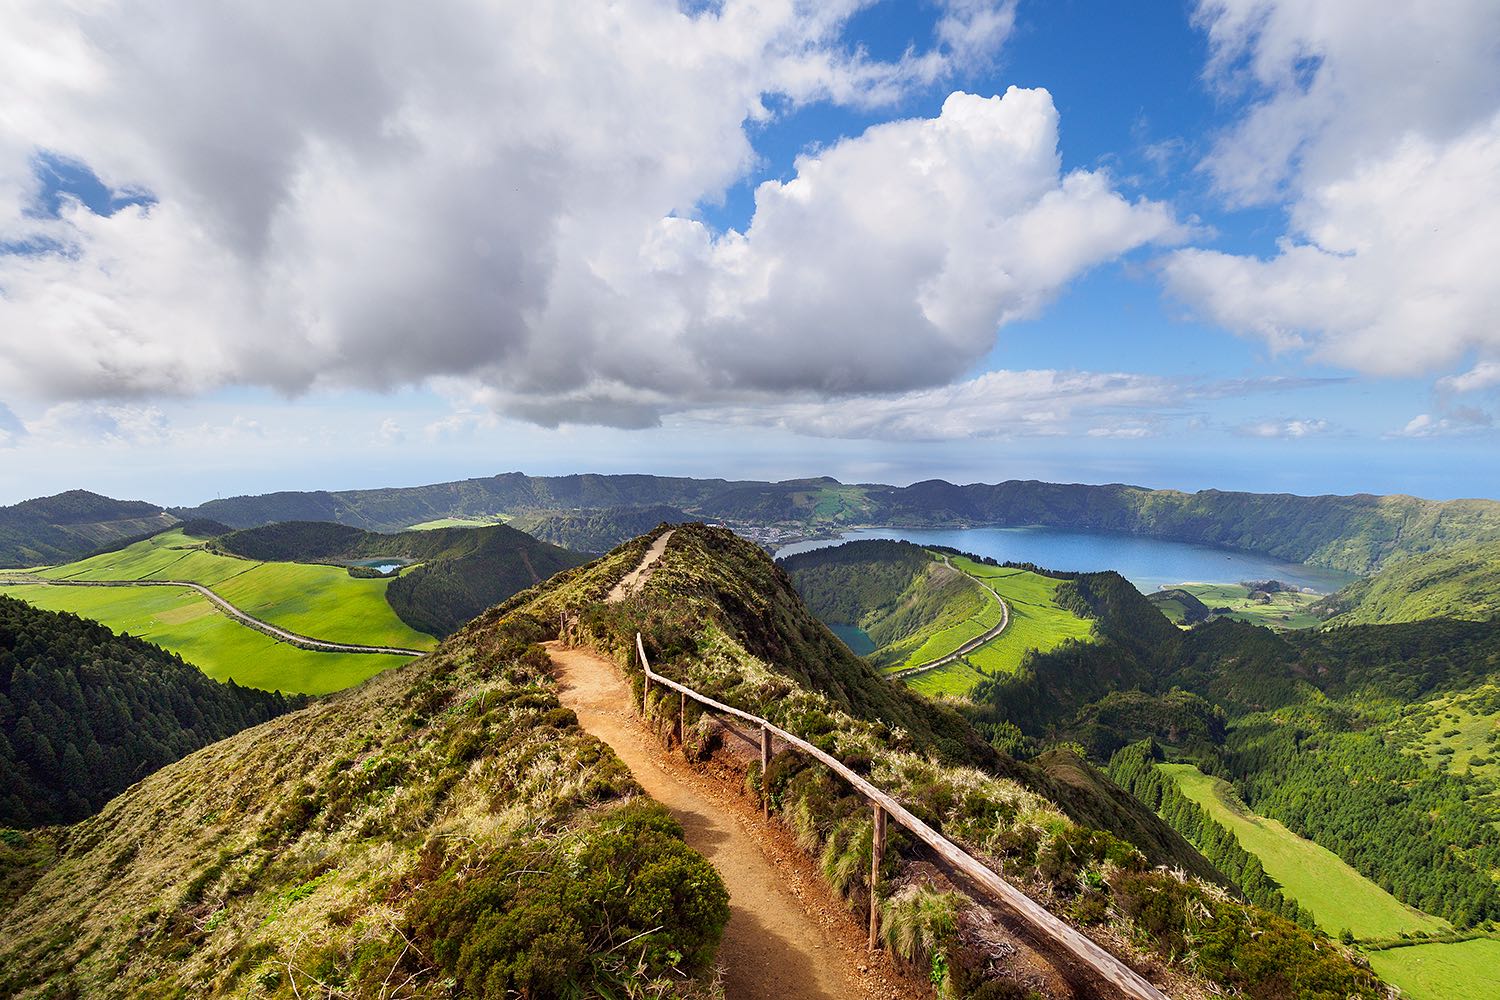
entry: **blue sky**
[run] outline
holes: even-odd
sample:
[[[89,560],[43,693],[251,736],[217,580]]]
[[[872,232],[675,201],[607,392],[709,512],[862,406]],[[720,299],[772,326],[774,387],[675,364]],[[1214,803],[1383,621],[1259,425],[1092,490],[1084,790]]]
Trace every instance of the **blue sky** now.
[[[843,3],[798,9],[630,0],[602,19],[590,5],[457,4],[437,15],[382,9],[353,31],[334,9],[300,18],[278,2],[232,16],[187,5],[165,23],[114,12],[26,8],[0,52],[17,69],[0,96],[16,112],[0,124],[0,503],[77,487],[177,504],[241,492],[411,484],[519,469],[773,478],[828,474],[850,481],[1040,479],[1268,491],[1500,496],[1500,288],[1490,263],[1500,251],[1500,12],[1467,0],[1426,11],[1334,1],[1232,0],[1133,5],[1078,0]]]

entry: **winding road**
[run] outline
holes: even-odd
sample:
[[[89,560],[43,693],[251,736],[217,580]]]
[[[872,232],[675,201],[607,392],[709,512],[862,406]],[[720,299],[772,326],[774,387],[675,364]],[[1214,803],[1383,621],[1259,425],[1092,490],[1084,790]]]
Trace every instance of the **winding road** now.
[[[1008,627],[1010,620],[1010,608],[1007,601],[1003,598],[991,587],[974,576],[964,573],[963,575],[990,593],[1000,605],[1002,616],[999,623],[979,636],[967,641],[957,649],[943,656],[919,665],[892,672],[886,676],[897,679],[917,675],[955,661],[965,656],[999,636]],[[944,555],[941,559],[949,569],[960,573],[964,572],[952,566],[948,556]]]
[[[422,656],[428,651],[392,647],[330,642],[291,632],[254,617],[231,604],[204,585],[186,581],[160,580],[121,580],[109,581],[55,580],[36,577],[0,578],[0,585],[99,587],[169,586],[186,588],[196,591],[222,612],[240,623],[269,636],[297,647],[317,651]]]

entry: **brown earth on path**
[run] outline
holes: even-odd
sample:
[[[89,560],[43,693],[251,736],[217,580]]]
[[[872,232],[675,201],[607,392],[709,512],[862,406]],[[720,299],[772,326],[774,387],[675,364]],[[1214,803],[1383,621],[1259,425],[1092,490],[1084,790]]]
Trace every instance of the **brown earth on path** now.
[[[555,642],[546,644],[560,678],[559,699],[576,713],[583,728],[610,746],[652,798],[666,806],[683,825],[687,843],[710,861],[729,887],[731,911],[719,955],[729,1000],[799,1000],[803,998],[878,998],[882,1000],[914,1000],[931,995],[929,989],[898,972],[885,952],[867,954],[864,934],[783,829],[764,823],[754,807],[665,750],[634,713],[632,691],[614,664],[587,650],[567,648]]]

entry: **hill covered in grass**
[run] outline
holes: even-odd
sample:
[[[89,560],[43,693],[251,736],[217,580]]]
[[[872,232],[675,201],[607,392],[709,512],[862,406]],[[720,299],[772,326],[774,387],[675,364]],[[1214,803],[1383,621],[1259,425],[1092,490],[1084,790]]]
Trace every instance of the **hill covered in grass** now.
[[[1318,603],[1314,610],[1327,617],[1329,626],[1400,623],[1440,617],[1479,620],[1500,616],[1500,540],[1448,548],[1395,562],[1371,577],[1357,581]]]
[[[384,534],[332,523],[302,521],[275,524],[233,532],[212,541],[211,547],[226,554],[257,560],[344,565],[377,558],[393,558],[420,564],[400,573],[384,587],[384,596],[400,619],[416,631],[441,636],[450,634],[485,609],[561,571],[584,562],[587,556],[539,540],[506,524],[474,528],[452,527]]]
[[[962,573],[934,557],[920,546],[901,541],[867,540],[806,552],[784,559],[781,564],[812,613],[825,623],[855,626],[864,631],[875,647],[869,658],[875,666],[900,666],[922,661],[925,653],[937,650],[929,659],[942,655],[1000,621],[1000,608],[994,598]]]
[[[1067,640],[1087,641],[1092,625],[1057,602],[1056,593],[1063,580],[1024,567],[1002,566],[949,551],[932,551],[905,541],[863,540],[801,553],[779,561],[814,614],[828,625],[857,626],[876,648],[867,657],[878,668],[897,670],[932,662],[956,651],[1005,621],[1006,629],[959,660],[904,680],[923,693],[965,695],[983,676],[1014,671],[1031,649],[1050,649]]]
[[[0,826],[22,827],[73,822],[92,814],[133,782],[201,747],[286,712],[293,704],[281,696],[216,682],[163,649],[79,617],[39,609],[0,594]]]
[[[30,998],[69,996],[391,996],[397,983],[402,997],[624,995],[693,996],[701,990],[691,977],[708,969],[729,910],[717,873],[683,843],[679,824],[647,800],[610,749],[583,733],[552,693],[547,655],[533,642],[546,637],[546,623],[520,611],[454,635],[433,655],[201,750],[134,785],[97,815],[57,836],[10,837],[0,860],[45,859],[44,869],[0,916],[0,995]]]
[[[1181,972],[1257,997],[1296,995],[1377,996],[1384,989],[1337,946],[1282,918],[1239,902],[1223,888],[1234,884],[1146,808],[1087,763],[1061,752],[1023,763],[996,749],[950,706],[928,700],[887,681],[844,647],[798,598],[790,577],[756,547],[723,529],[691,525],[676,528],[639,592],[616,605],[600,601],[637,564],[653,538],[641,538],[486,615],[474,627],[522,609],[546,618],[567,613],[570,638],[613,653],[640,688],[633,639],[639,629],[657,669],[721,701],[761,714],[851,762],[911,809],[1011,877],[1056,913],[1108,937],[1111,948],[1140,948]],[[749,781],[769,788],[774,807],[857,913],[869,906],[867,881],[868,805],[803,760],[780,754],[763,777],[753,768]],[[980,988],[973,957],[955,940],[942,946],[942,988],[961,994]],[[711,733],[690,705],[688,754],[712,753]],[[675,725],[677,699],[652,696],[650,713],[659,727]],[[913,860],[896,847],[891,877],[900,880]],[[1198,874],[1179,877],[1154,864]]]
[[[534,477],[509,472],[500,476],[409,488],[277,494],[222,499],[172,513],[213,518],[238,528],[289,520],[332,521],[375,530],[393,530],[448,517],[482,517],[551,514],[666,505],[698,518],[745,527],[777,526],[805,532],[824,532],[855,525],[954,526],[1041,526],[1108,531],[1241,549],[1364,575],[1403,557],[1477,540],[1500,538],[1500,503],[1488,500],[1433,501],[1401,495],[1312,496],[1205,491],[1190,493],[1125,485],[1054,484],[1031,481],[960,485],[934,480],[898,487],[874,484],[848,485],[826,477],[774,483],[658,477],[641,475]]]
[[[141,501],[120,501],[82,490],[75,490],[49,497],[34,499],[0,509],[0,567],[20,567],[71,561],[123,539],[137,537],[166,527],[177,520],[156,505]]]
[[[1079,740],[1100,760],[1136,739],[1155,739],[1168,749],[1168,756],[1230,780],[1247,805],[1339,855],[1357,871],[1411,906],[1465,928],[1500,918],[1500,839],[1496,784],[1483,773],[1451,769],[1422,742],[1445,722],[1424,722],[1427,703],[1452,704],[1454,692],[1478,691],[1500,665],[1500,624],[1438,620],[1404,624],[1279,632],[1222,619],[1184,633],[1171,625],[1129,587],[1101,587],[1096,580],[1087,589],[1105,641],[1033,656],[1018,675],[989,681],[976,692],[980,720],[1013,724],[1032,739]]]

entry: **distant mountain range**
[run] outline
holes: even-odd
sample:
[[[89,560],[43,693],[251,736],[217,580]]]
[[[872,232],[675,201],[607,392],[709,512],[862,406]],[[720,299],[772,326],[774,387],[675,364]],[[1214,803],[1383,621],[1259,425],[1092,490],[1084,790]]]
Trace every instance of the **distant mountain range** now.
[[[627,475],[530,476],[510,472],[492,477],[414,487],[344,491],[286,492],[219,499],[191,508],[171,508],[166,513],[179,518],[209,518],[238,529],[294,520],[335,522],[374,531],[392,531],[443,518],[512,518],[554,543],[597,552],[641,532],[643,508],[660,508],[681,516],[773,532],[766,537],[824,534],[859,525],[923,527],[1031,525],[1105,531],[1229,547],[1366,575],[1400,558],[1477,540],[1500,538],[1500,502],[1489,500],[1432,501],[1401,495],[1313,496],[1205,491],[1190,493],[1125,485],[1054,484],[1030,481],[958,485],[935,479],[903,487],[874,484],[847,485],[830,478],[765,482]],[[0,510],[0,562],[25,563],[71,558],[119,536],[121,521],[162,516],[159,507],[118,502],[79,491]]]
[[[146,534],[170,525],[177,519],[156,505],[141,501],[120,501],[82,490],[73,490],[54,496],[30,500],[8,507],[0,507],[0,567],[17,567],[69,561],[125,538]]]

